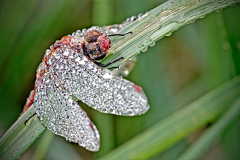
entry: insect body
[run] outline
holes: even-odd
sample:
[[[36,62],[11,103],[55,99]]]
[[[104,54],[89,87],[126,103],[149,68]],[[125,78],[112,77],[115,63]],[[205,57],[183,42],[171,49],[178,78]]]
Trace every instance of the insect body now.
[[[95,61],[104,58],[110,46],[111,41],[106,35],[101,32],[101,28],[94,27],[89,29],[83,34],[75,34],[63,37],[60,41],[58,41],[47,50],[41,63],[37,70],[35,85],[34,89],[31,93],[24,110],[27,110],[29,107],[34,106],[35,111],[42,124],[54,133],[64,137],[68,140],[77,143],[89,150],[96,151],[100,148],[99,141],[99,134],[95,126],[88,117],[86,113],[82,110],[74,99],[77,98],[91,107],[101,112],[118,115],[131,116],[144,114],[149,109],[148,100],[141,87],[140,87],[129,81],[117,76],[113,75],[111,71],[101,67],[108,66]]]
[[[99,31],[95,30],[90,30],[92,31],[87,32],[85,36],[84,37],[85,43],[84,41],[82,48],[83,46],[84,54],[94,60],[99,60],[103,59],[106,55],[107,50],[110,48],[111,41],[110,40],[105,34],[101,34]]]

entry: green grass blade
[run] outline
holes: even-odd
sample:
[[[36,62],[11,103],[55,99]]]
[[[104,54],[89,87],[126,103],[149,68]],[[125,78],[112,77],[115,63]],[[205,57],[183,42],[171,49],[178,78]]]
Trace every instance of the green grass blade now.
[[[35,160],[40,160],[44,159],[45,156],[49,147],[52,143],[55,135],[50,131],[48,129],[43,135],[41,140],[35,151],[35,152],[32,158],[30,159]]]
[[[240,115],[240,99],[238,99],[233,105],[224,115],[219,121],[215,124],[200,138],[187,150],[183,153],[183,154],[179,159],[179,160],[194,159],[198,159],[211,145],[221,134],[224,130],[236,117]]]
[[[228,108],[229,104],[230,104],[240,96],[240,76],[229,81],[200,98],[187,106],[164,119],[141,134],[130,140],[118,148],[114,150],[105,156],[101,158],[102,160],[115,159],[115,160],[122,159],[148,159],[160,153],[189,135],[205,125],[212,121],[224,111]]]
[[[74,147],[70,144],[72,143],[67,143],[64,138],[63,138],[59,136],[55,136],[54,134],[54,139],[51,144],[47,151],[46,156],[44,157],[42,157],[42,159],[57,160],[85,160],[86,154],[85,156],[81,156],[76,148],[72,148]]]
[[[192,0],[178,0],[174,1],[168,1],[148,12],[139,20],[136,21],[119,32],[120,33],[126,33],[131,31],[134,33],[123,38],[116,37],[112,38],[112,46],[109,51],[109,56],[102,61],[106,63],[111,61],[120,57],[125,57],[124,61],[142,52],[147,51],[148,46],[153,46],[156,41],[166,36],[171,36],[172,32],[187,24],[192,23],[197,19],[202,18],[211,12],[220,10],[226,7],[240,2],[240,0],[219,1],[213,0],[198,0],[200,1]],[[113,64],[117,67],[117,63]],[[118,63],[120,65],[123,61]]]
[[[21,116],[19,118],[9,129],[5,134],[0,140],[0,159],[2,160],[6,159],[7,160],[12,159],[16,159],[40,136],[46,128],[40,123],[39,119],[35,116],[30,119],[25,126],[24,123],[29,117],[35,113],[34,109],[33,107],[28,110]]]

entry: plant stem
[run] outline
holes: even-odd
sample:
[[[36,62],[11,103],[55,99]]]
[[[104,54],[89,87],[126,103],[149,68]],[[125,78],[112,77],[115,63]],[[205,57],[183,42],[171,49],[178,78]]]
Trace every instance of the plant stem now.
[[[135,56],[141,52],[147,51],[148,46],[154,46],[155,42],[162,38],[166,36],[171,36],[172,32],[187,24],[192,23],[197,19],[202,18],[208,14],[215,11],[220,11],[224,8],[238,3],[240,2],[240,0],[218,0],[220,1],[212,0],[170,0],[157,7],[150,11],[145,13],[140,20],[137,20],[119,32],[123,34],[131,31],[134,34],[126,36],[123,38],[116,37],[112,38],[112,46],[109,51],[109,56],[104,59],[103,62],[107,63],[113,60],[121,57],[125,57],[125,60],[114,64],[117,66],[119,65],[128,59]]]
[[[35,116],[28,120],[29,117],[35,113],[34,109],[35,108],[31,107],[22,115],[18,118],[18,119],[9,129],[0,140],[0,159],[16,159],[28,148],[29,148],[32,143],[44,132],[46,128],[40,123],[39,119]],[[27,119],[28,121],[25,127],[25,124],[24,124]]]
[[[179,159],[179,160],[194,159],[198,159],[211,145],[221,134],[224,130],[236,117],[240,115],[240,99],[238,99],[233,105],[224,115],[219,121],[215,124],[201,137],[191,146],[190,146],[188,150],[186,150],[183,154]]]

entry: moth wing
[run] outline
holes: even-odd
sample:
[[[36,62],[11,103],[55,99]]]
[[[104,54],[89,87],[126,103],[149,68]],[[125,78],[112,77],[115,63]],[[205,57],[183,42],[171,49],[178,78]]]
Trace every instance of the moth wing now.
[[[144,114],[149,109],[148,100],[145,94],[141,88],[133,83],[120,77],[114,76],[111,71],[99,67],[80,53],[78,53],[74,50],[67,49],[68,56],[63,57],[59,60],[53,60],[55,65],[52,67],[57,76],[68,92],[75,96],[75,97],[88,105],[93,108],[101,112],[105,113],[109,113],[118,115],[131,116]],[[61,54],[56,53],[57,56]]]
[[[98,151],[100,146],[100,139],[98,131],[94,124],[90,120],[87,115],[73,99],[71,95],[69,95],[67,91],[61,87],[60,83],[57,81],[57,77],[49,74],[44,74],[41,78],[35,93],[33,106],[34,104],[35,111],[41,122],[46,128],[50,130],[55,134],[59,135],[66,138],[66,140],[77,143],[82,146],[89,150],[94,151]]]

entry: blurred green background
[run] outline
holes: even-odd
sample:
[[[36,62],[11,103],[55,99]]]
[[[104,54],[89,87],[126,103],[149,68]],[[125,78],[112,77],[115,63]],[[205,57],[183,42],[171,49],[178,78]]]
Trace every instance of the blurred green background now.
[[[41,150],[48,150],[42,155],[44,159],[95,159],[101,157],[150,127],[206,93],[234,77],[240,73],[240,5],[224,9],[221,13],[213,13],[184,27],[173,33],[170,37],[166,37],[156,43],[153,48],[149,48],[147,52],[140,54],[135,68],[128,79],[143,87],[148,97],[151,108],[145,115],[134,117],[125,117],[103,114],[88,107],[81,105],[98,128],[101,136],[101,147],[99,152],[95,153],[89,152],[75,144],[67,142],[62,138],[53,135],[49,132],[45,132],[19,159],[27,159],[36,158],[41,154]],[[164,2],[163,0],[47,0],[26,0],[22,1],[12,0],[0,0],[0,110],[0,138],[16,120],[20,114],[27,98],[34,85],[36,69],[40,62],[46,49],[58,39],[79,29],[87,28],[96,25],[108,25],[122,22],[127,18],[150,10]],[[224,133],[205,154],[201,159],[240,159],[240,117],[230,124]],[[205,131],[206,126],[152,159],[175,159],[196,139]]]

